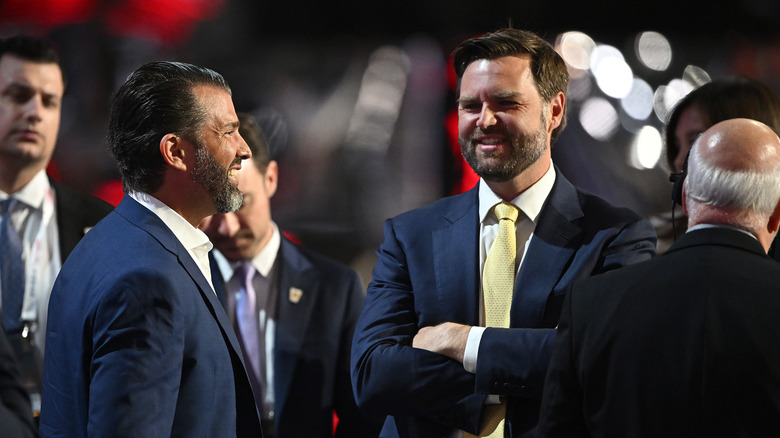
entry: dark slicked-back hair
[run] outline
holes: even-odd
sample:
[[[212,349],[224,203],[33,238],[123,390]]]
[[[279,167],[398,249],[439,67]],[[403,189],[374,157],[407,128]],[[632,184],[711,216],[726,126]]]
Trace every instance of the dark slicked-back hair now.
[[[780,134],[780,99],[768,86],[752,78],[741,76],[736,76],[715,80],[700,86],[688,94],[676,104],[671,112],[664,131],[666,147],[666,159],[670,169],[674,170],[674,161],[680,150],[680,146],[676,140],[675,133],[681,115],[687,108],[696,107],[701,116],[704,123],[708,127],[725,120],[736,118],[747,118],[757,120],[771,127],[776,133]]]
[[[160,151],[159,143],[166,134],[175,134],[198,145],[202,144],[199,133],[207,114],[198,101],[194,92],[195,86],[210,86],[231,92],[228,84],[220,74],[206,68],[178,62],[153,62],[140,67],[131,74],[115,95],[109,119],[108,140],[110,149],[117,163],[125,192],[134,191],[153,193],[162,185],[166,165]]]
[[[6,55],[11,55],[23,60],[41,63],[50,63],[57,64],[62,74],[63,84],[65,84],[66,79],[61,63],[58,51],[52,42],[46,39],[42,38],[25,35],[17,35],[8,38],[0,39],[0,59]]]
[[[251,151],[253,160],[255,165],[260,172],[264,174],[268,165],[271,160],[268,148],[263,131],[252,116],[247,113],[239,112],[237,115],[240,123],[239,132],[242,138],[244,139]]]
[[[531,69],[536,89],[544,102],[550,102],[552,98],[560,92],[566,94],[569,80],[569,74],[564,61],[551,45],[540,37],[532,32],[509,28],[505,28],[467,40],[460,45],[453,53],[453,64],[458,80],[458,96],[460,92],[460,81],[468,65],[477,60],[486,59],[490,60],[508,56],[516,56],[529,55],[531,60]],[[564,105],[564,113],[561,123],[551,134],[551,144],[566,125],[566,105]]]

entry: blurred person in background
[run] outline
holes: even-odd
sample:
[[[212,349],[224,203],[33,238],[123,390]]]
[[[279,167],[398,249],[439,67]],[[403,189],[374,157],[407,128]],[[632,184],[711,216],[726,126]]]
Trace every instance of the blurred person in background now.
[[[116,208],[82,239],[63,266],[53,287],[48,320],[40,429],[42,436],[159,437],[262,437],[260,420],[244,364],[240,345],[213,287],[208,254],[212,247],[206,235],[196,227],[206,216],[238,210],[243,201],[235,174],[252,154],[240,134],[229,85],[221,75],[204,67],[176,62],[153,62],[137,68],[117,91],[110,111],[108,140],[127,194]]]
[[[380,248],[353,343],[352,376],[358,405],[367,412],[388,415],[381,437],[531,436],[537,421],[544,377],[552,350],[565,289],[576,280],[649,259],[655,255],[655,234],[649,222],[630,210],[616,207],[572,185],[552,163],[551,147],[564,125],[568,73],[565,63],[549,43],[533,33],[515,29],[504,29],[464,41],[455,51],[453,63],[458,80],[459,139],[464,157],[481,179],[473,189],[385,221],[385,239]]]
[[[718,79],[696,88],[683,98],[673,107],[665,127],[664,135],[666,148],[665,157],[671,173],[683,177],[688,152],[696,138],[709,127],[721,121],[734,118],[747,118],[760,121],[780,133],[780,100],[768,86],[752,78],[739,76]],[[672,214],[668,215],[664,214],[651,219],[655,226],[659,237],[658,244],[658,254],[665,252],[677,238],[685,232],[687,219],[681,211],[681,181],[674,189],[673,198],[675,202]],[[780,259],[780,251],[775,251],[774,244],[769,253],[773,258]]]
[[[244,195],[244,205],[236,212],[213,215],[200,225],[214,244],[212,274],[218,292],[224,281],[223,301],[240,340],[255,396],[263,418],[263,429],[267,438],[333,437],[334,413],[338,416],[335,437],[376,437],[382,422],[363,415],[356,406],[349,377],[349,356],[354,328],[365,299],[359,275],[349,268],[297,245],[284,236],[272,218],[270,203],[278,185],[278,164],[271,158],[262,129],[248,113],[238,113],[241,134],[252,151],[252,159],[245,162],[238,174],[239,188]]]
[[[20,366],[24,383],[32,398],[33,410],[37,413],[40,408],[40,383],[49,299],[52,286],[62,264],[85,233],[113,209],[110,205],[95,198],[69,190],[45,173],[54,152],[60,123],[65,81],[58,54],[52,43],[44,39],[23,35],[0,39],[0,207],[0,290],[0,305],[3,315],[2,323]]]
[[[538,437],[780,437],[780,296],[776,280],[780,277],[780,265],[765,254],[780,227],[780,139],[770,126],[750,119],[732,119],[712,125],[692,146],[683,193],[688,229],[665,254],[652,260],[578,282],[567,295],[560,321],[559,334],[545,383]]]
[[[38,436],[36,426],[34,422],[29,394],[22,382],[13,350],[6,337],[5,331],[0,326],[0,426],[2,430],[2,436],[10,438],[25,438]]]

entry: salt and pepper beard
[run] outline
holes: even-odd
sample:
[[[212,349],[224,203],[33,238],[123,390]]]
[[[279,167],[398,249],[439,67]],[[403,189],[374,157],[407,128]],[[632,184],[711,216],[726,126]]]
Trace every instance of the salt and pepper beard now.
[[[203,144],[196,144],[195,153],[195,163],[192,176],[193,181],[204,187],[211,196],[218,213],[228,213],[240,209],[243,203],[243,194],[238,188],[231,183],[228,176],[228,170],[224,169],[217,161],[213,154]],[[230,167],[236,164],[236,160],[240,165],[240,159],[236,158]]]
[[[463,157],[477,175],[487,181],[494,182],[506,182],[523,172],[542,157],[547,147],[547,134],[546,130],[547,120],[545,107],[541,115],[541,126],[539,130],[530,135],[521,134],[512,136],[505,132],[510,142],[509,156],[495,166],[489,166],[482,162],[477,152],[478,137],[487,133],[478,128],[473,132],[470,138],[458,137]],[[484,152],[484,157],[493,157],[503,152],[501,150],[496,152]],[[491,128],[489,132],[495,132],[497,128]]]

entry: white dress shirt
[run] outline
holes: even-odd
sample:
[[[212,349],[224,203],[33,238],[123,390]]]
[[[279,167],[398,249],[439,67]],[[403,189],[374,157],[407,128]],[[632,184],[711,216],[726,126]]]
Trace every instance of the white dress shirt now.
[[[278,290],[274,286],[278,286],[278,269],[274,269],[281,243],[281,234],[276,224],[272,222],[273,230],[270,240],[250,262],[256,271],[254,282],[256,291],[259,289],[257,276],[265,277],[272,285],[265,303],[257,302],[258,310],[259,327],[263,328],[263,333],[265,356],[265,380],[266,384],[265,397],[263,401],[264,415],[273,415],[273,407],[275,402],[274,391],[274,379],[273,354],[275,334],[275,303],[278,297]],[[225,283],[227,310],[232,322],[234,322],[236,300],[241,288],[241,279],[233,275],[239,263],[231,263],[216,249],[213,254]]]
[[[554,167],[550,162],[550,167],[541,179],[511,201],[521,212],[516,223],[517,240],[516,273],[520,270],[524,256],[530,242],[537,223],[539,214],[552,189],[556,177]],[[498,233],[498,220],[491,210],[494,205],[503,201],[489,187],[484,181],[480,179],[479,192],[480,238],[480,286],[482,282],[482,271],[490,248]],[[485,327],[471,327],[465,351],[463,365],[467,372],[476,373],[479,345]],[[479,299],[480,307],[480,315],[482,315],[483,302]],[[484,322],[480,316],[480,324]]]
[[[62,264],[55,210],[56,202],[55,193],[50,184],[45,171],[41,170],[28,184],[11,196],[17,200],[11,213],[11,220],[20,237],[22,248],[22,256],[25,266],[25,289],[21,318],[26,321],[32,323],[34,341],[43,353],[45,346],[45,337],[49,298],[53,284]],[[0,200],[5,200],[10,196],[0,190]]]
[[[195,227],[180,215],[168,206],[151,195],[142,192],[132,191],[129,195],[160,218],[182,244],[195,262],[208,282],[214,292],[208,256],[208,252],[212,249],[213,245],[204,232]]]

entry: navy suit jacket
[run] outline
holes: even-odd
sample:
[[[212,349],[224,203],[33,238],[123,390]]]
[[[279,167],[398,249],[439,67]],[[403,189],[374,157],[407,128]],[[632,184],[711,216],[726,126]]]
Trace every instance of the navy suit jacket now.
[[[559,334],[546,381],[538,431],[540,437],[780,437],[780,289],[777,284],[780,273],[780,265],[768,256],[756,240],[739,231],[716,228],[690,231],[684,235],[663,255],[653,260],[577,283],[568,295],[561,317]]]
[[[478,189],[444,199],[426,207],[403,214],[385,222],[385,240],[378,251],[378,259],[367,293],[366,303],[357,327],[352,352],[352,377],[358,405],[370,412],[390,414],[381,436],[418,437],[443,437],[455,427],[474,433],[478,431],[483,403],[487,394],[508,396],[507,419],[511,436],[515,437],[532,430],[537,421],[543,382],[555,337],[559,314],[567,286],[579,279],[651,258],[655,253],[656,235],[650,223],[629,210],[615,207],[599,198],[575,188],[557,170],[556,182],[543,208],[516,282],[511,311],[511,329],[487,328],[480,343],[476,374],[467,373],[461,364],[442,355],[411,347],[412,340],[419,328],[449,321],[478,327],[480,291]]]
[[[364,301],[363,286],[357,273],[343,265],[299,246],[282,237],[277,263],[279,263],[279,288],[277,301],[274,358],[275,418],[276,437],[333,437],[333,411],[337,413],[339,419],[335,436],[347,438],[377,436],[382,421],[366,417],[359,411],[354,400],[349,374],[350,349],[355,326]],[[293,287],[303,292],[298,303],[290,300],[290,291]],[[222,280],[221,273],[212,265],[212,278]]]
[[[175,236],[155,214],[128,196],[118,207],[84,237],[65,262],[52,291],[48,323],[42,398],[41,429],[42,436],[205,437],[262,437],[257,413],[237,340],[217,297],[191,257]]]

